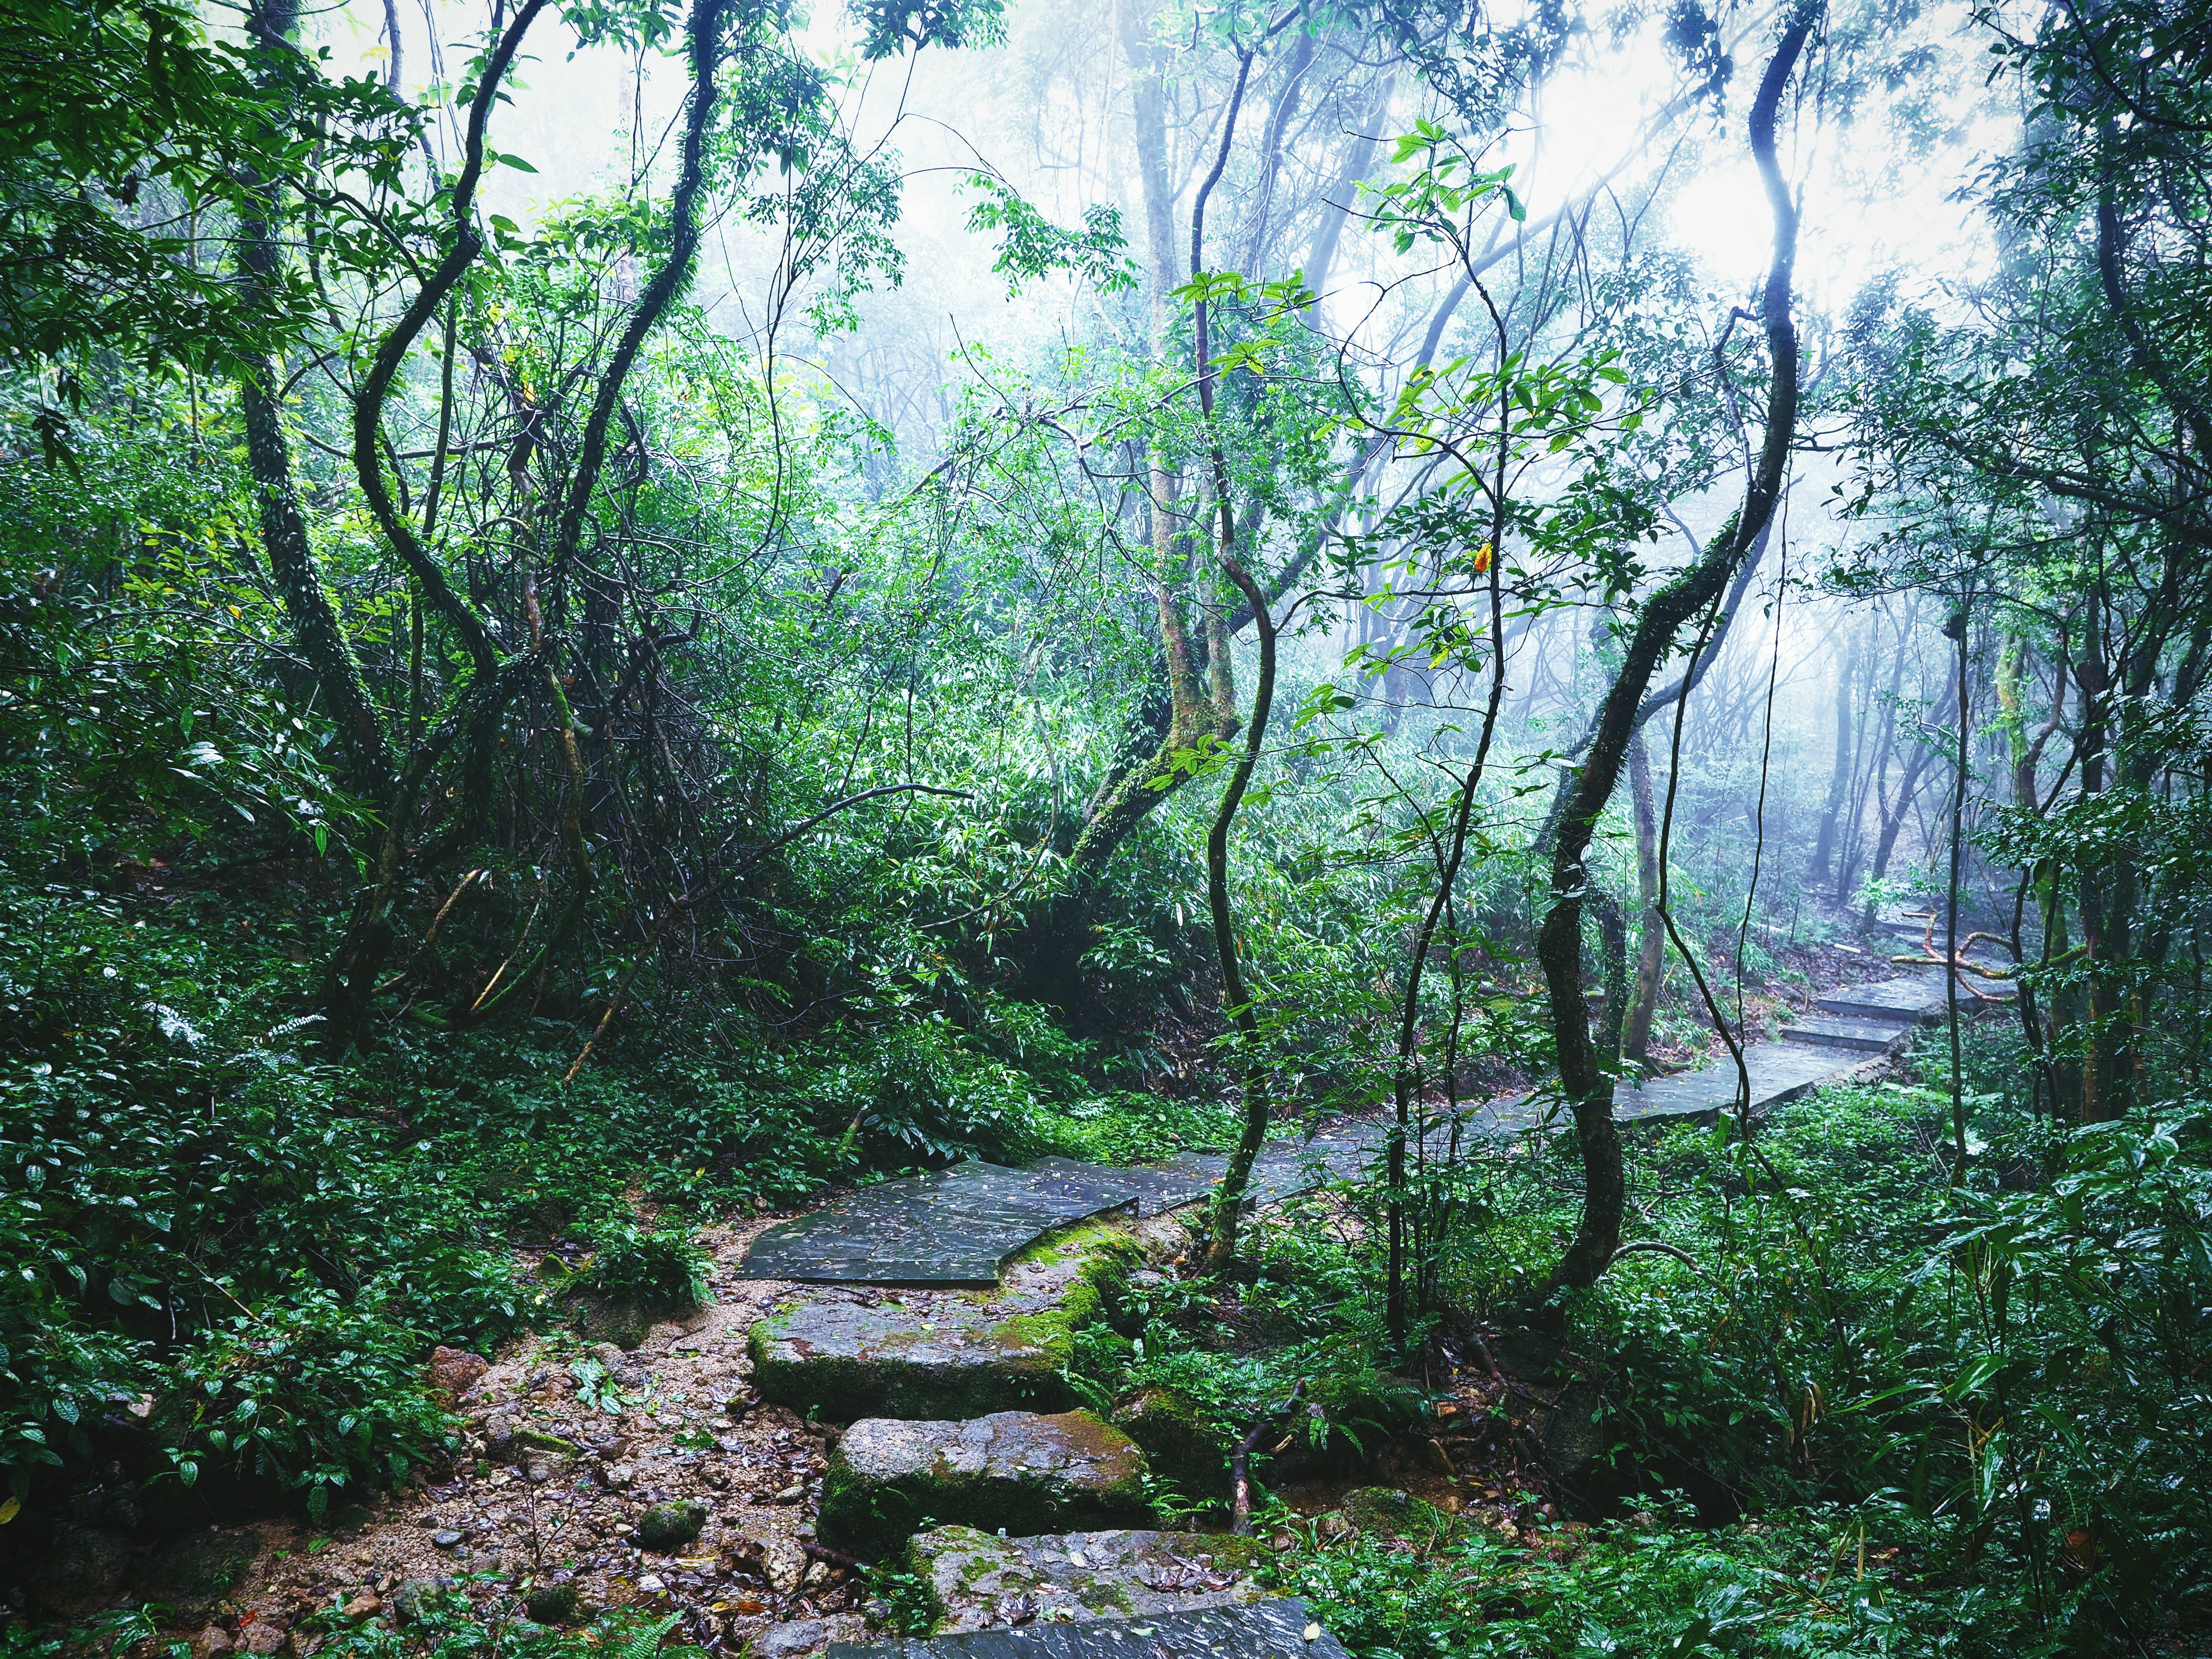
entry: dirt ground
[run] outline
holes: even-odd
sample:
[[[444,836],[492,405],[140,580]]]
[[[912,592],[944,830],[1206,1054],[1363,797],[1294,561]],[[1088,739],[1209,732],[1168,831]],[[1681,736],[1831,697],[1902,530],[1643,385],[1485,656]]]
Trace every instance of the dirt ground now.
[[[630,1353],[562,1332],[520,1337],[501,1346],[455,1401],[465,1426],[465,1452],[444,1481],[414,1486],[316,1522],[276,1520],[228,1534],[254,1560],[212,1620],[184,1632],[198,1654],[309,1652],[316,1640],[295,1626],[335,1602],[359,1618],[390,1609],[411,1580],[445,1584],[485,1602],[540,1587],[573,1585],[584,1611],[630,1607],[685,1613],[690,1639],[734,1652],[774,1624],[822,1620],[821,1641],[858,1634],[860,1585],[848,1568],[807,1555],[828,1444],[787,1409],[750,1397],[744,1348],[748,1327],[794,1286],[736,1278],[744,1245],[775,1217],[702,1236],[714,1259],[713,1301],[681,1322],[657,1325]],[[646,1547],[635,1529],[653,1506],[689,1501],[704,1506],[704,1525],[695,1540],[663,1551]],[[446,1361],[449,1376],[464,1376],[476,1366],[457,1357]],[[811,1646],[815,1631],[787,1633]]]

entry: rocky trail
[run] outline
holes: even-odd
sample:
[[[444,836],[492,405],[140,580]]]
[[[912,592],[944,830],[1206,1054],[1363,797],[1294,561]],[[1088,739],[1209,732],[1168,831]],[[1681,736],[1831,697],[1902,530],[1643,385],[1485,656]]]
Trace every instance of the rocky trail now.
[[[708,1232],[714,1300],[625,1347],[556,1330],[508,1343],[493,1359],[441,1348],[431,1373],[462,1420],[463,1449],[446,1480],[322,1516],[198,1530],[135,1552],[91,1492],[71,1512],[39,1595],[88,1613],[124,1592],[159,1601],[196,1656],[313,1654],[337,1626],[374,1619],[408,1626],[457,1596],[551,1626],[623,1607],[677,1616],[683,1635],[713,1650],[786,1659],[842,1647],[836,1659],[1103,1658],[1164,1653],[1341,1654],[1301,1605],[1267,1598],[1252,1575],[1267,1547],[1250,1539],[1154,1531],[1150,1477],[1220,1478],[1220,1455],[1170,1402],[1139,1395],[1105,1418],[1084,1409],[1067,1378],[1075,1334],[1170,1267],[1188,1238],[1178,1212],[1204,1198],[1222,1161],[1185,1154],[1130,1170],[1048,1159],[1024,1171],[975,1164],[860,1188],[796,1214]],[[1940,974],[1832,992],[1790,1040],[1751,1046],[1754,1110],[1880,1061],[1944,1004]],[[1511,1480],[1479,1479],[1472,1431],[1502,1381],[1456,1377],[1403,1485],[1510,1530],[1537,1524]],[[1371,1163],[1385,1130],[1372,1120],[1337,1123],[1310,1143],[1273,1142],[1254,1176],[1263,1207]],[[1706,1119],[1734,1107],[1737,1075],[1726,1065],[1620,1091],[1623,1117]],[[938,1634],[924,1643],[897,1635],[860,1564],[908,1561]],[[1462,1132],[1509,1136],[1539,1121],[1533,1103],[1502,1100],[1468,1109]],[[1322,1489],[1302,1500],[1346,1527],[1377,1494]],[[1547,1430],[1569,1405],[1522,1391]]]

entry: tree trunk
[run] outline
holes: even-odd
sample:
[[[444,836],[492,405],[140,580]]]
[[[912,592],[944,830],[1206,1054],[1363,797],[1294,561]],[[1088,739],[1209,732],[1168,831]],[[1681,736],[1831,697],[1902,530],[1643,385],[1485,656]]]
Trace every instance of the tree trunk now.
[[[1223,985],[1224,1004],[1238,1034],[1243,1110],[1242,1130],[1214,1198],[1209,1227],[1207,1261],[1217,1269],[1233,1260],[1251,1168],[1266,1136],[1269,1114],[1260,1035],[1250,998],[1241,973],[1227,875],[1228,836],[1255,765],[1272,704],[1276,677],[1276,630],[1259,588],[1231,556],[1224,558],[1226,573],[1253,605],[1260,645],[1258,675],[1244,747],[1225,788],[1207,841],[1208,899]]]
[[[1651,1030],[1663,981],[1665,929],[1656,908],[1659,895],[1658,836],[1648,746],[1640,728],[1630,747],[1630,768],[1636,838],[1639,897],[1638,951],[1633,1000],[1622,1032],[1622,1051],[1626,1056],[1649,1069]]]
[[[1837,677],[1836,710],[1837,738],[1830,784],[1808,874],[1814,882],[1826,882],[1835,850],[1838,823],[1850,787],[1852,759],[1853,693],[1858,659],[1856,649],[1847,649],[1839,662]]]
[[[292,632],[316,678],[318,691],[337,726],[345,762],[342,775],[349,788],[374,802],[385,801],[393,783],[394,761],[372,698],[331,594],[319,574],[297,494],[278,402],[284,377],[278,365],[264,357],[253,360],[240,385],[248,460],[262,539]],[[274,225],[280,211],[276,183],[263,180],[256,192],[259,216],[240,222],[235,245],[241,288],[252,301],[265,307],[277,303],[283,262]],[[279,74],[272,61],[289,52],[298,21],[297,0],[256,0],[247,23],[259,53],[273,63],[269,78]]]
[[[1761,82],[1750,116],[1750,142],[1775,222],[1774,252],[1761,305],[1772,370],[1763,441],[1740,511],[1689,567],[1652,594],[1641,609],[1584,759],[1574,776],[1549,859],[1552,902],[1538,935],[1537,953],[1547,985],[1562,1088],[1571,1108],[1583,1158],[1586,1197],[1577,1236],[1545,1282],[1544,1294],[1594,1283],[1618,1248],[1625,1201],[1625,1178],[1619,1133],[1612,1115],[1613,1078],[1604,1070],[1592,1039],[1583,983],[1581,910],[1591,878],[1583,861],[1598,819],[1618,782],[1650,678],[1684,623],[1716,602],[1768,525],[1782,487],[1796,427],[1799,347],[1790,306],[1797,212],[1777,159],[1773,126],[1780,98],[1808,36],[1812,19],[1802,13],[1787,27]]]

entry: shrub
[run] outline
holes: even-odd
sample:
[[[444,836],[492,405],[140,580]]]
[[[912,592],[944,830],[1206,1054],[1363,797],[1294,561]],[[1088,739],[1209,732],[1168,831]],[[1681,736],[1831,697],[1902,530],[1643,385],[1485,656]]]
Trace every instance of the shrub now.
[[[449,1419],[428,1396],[416,1362],[423,1336],[313,1286],[303,1284],[210,1331],[176,1358],[173,1389],[155,1413],[178,1477],[191,1485],[212,1474],[243,1486],[305,1492],[311,1514],[322,1513],[333,1490],[357,1482],[378,1486],[403,1478],[411,1464],[429,1461],[443,1449]]]
[[[611,1219],[592,1224],[583,1231],[592,1254],[574,1280],[578,1288],[593,1289],[611,1298],[654,1311],[675,1311],[696,1306],[707,1298],[707,1273],[711,1261],[689,1228],[676,1226],[642,1226],[633,1221]]]

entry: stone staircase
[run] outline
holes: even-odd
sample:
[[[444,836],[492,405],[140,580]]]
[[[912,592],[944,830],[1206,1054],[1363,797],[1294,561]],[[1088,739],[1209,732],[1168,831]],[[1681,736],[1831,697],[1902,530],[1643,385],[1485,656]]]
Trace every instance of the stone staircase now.
[[[1054,1158],[1023,1170],[978,1164],[873,1185],[762,1234],[747,1250],[744,1276],[800,1287],[750,1328],[747,1348],[758,1394],[810,1420],[840,1422],[816,1520],[820,1545],[840,1558],[905,1562],[925,1589],[934,1630],[927,1637],[832,1644],[832,1659],[1168,1659],[1201,1650],[1217,1659],[1343,1659],[1343,1650],[1297,1599],[1269,1597],[1252,1572],[1262,1557],[1250,1539],[1149,1530],[1146,1475],[1188,1457],[1187,1426],[1133,1406],[1109,1422],[1078,1405],[1065,1380],[1077,1332],[1112,1311],[1141,1262],[1153,1219],[1205,1199],[1220,1176],[1223,1159],[1188,1153],[1139,1169],[1104,1168]],[[1832,992],[1776,1041],[1746,1048],[1754,1112],[1822,1085],[1855,1078],[1946,1010],[1944,979],[1937,969]],[[1343,1124],[1311,1142],[1272,1144],[1253,1171],[1255,1206],[1362,1170],[1380,1153],[1387,1127],[1376,1121]],[[1711,1120],[1736,1108],[1740,1079],[1731,1065],[1620,1087],[1615,1107],[1621,1118]],[[1481,1103],[1436,1132],[1503,1138],[1535,1127],[1534,1103]],[[808,1647],[763,1640],[760,1659],[793,1659]]]
[[[1249,1539],[1151,1530],[1146,1414],[1121,1427],[1076,1406],[1065,1378],[1076,1331],[1109,1313],[1143,1262],[1139,1237],[1153,1218],[1207,1196],[1223,1160],[1188,1153],[1146,1168],[1117,1170],[1051,1158],[1023,1171],[979,1164],[883,1183],[766,1232],[748,1249],[743,1273],[801,1286],[749,1331],[754,1389],[803,1417],[848,1424],[835,1439],[815,1524],[820,1545],[842,1557],[906,1563],[924,1589],[934,1629],[929,1637],[831,1643],[835,1659],[1155,1659],[1201,1649],[1223,1659],[1345,1659],[1299,1600],[1268,1596],[1251,1571],[1264,1554]],[[1255,1202],[1271,1203],[1370,1158],[1380,1140],[1365,1130],[1271,1150],[1255,1170]],[[821,1638],[789,1626],[755,1644],[769,1659],[793,1659]]]

